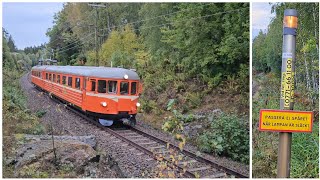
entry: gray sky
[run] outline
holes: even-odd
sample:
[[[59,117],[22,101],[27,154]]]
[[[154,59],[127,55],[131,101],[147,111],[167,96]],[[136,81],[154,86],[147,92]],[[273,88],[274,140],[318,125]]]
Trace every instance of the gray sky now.
[[[268,4],[270,3],[252,3],[252,37],[255,38],[258,34],[260,30],[263,30],[263,32],[267,32],[266,31],[271,19],[276,16],[274,15],[276,14],[271,14],[271,5]]]
[[[3,26],[12,36],[18,49],[22,49],[29,46],[39,45],[48,42],[49,38],[45,34],[48,28],[52,27],[53,23],[53,15],[63,9],[63,3],[32,3],[26,2],[14,3],[4,2],[2,11],[3,15]]]
[[[63,3],[20,3],[14,3],[5,2],[3,5],[3,26],[13,37],[16,45],[18,49],[22,49],[29,46],[39,45],[43,43],[48,42],[49,38],[45,34],[48,28],[52,27],[53,23],[53,18],[54,14],[61,10],[63,6]],[[253,38],[257,36],[260,30],[266,31],[268,25],[272,17],[276,16],[271,13],[271,6],[267,3],[252,3],[252,34]]]

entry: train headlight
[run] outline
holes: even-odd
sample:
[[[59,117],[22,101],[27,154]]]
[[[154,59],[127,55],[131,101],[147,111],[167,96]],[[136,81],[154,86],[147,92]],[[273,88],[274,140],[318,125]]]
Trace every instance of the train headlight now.
[[[128,75],[126,73],[124,76],[124,79],[128,79]]]
[[[107,103],[105,102],[101,102],[101,105],[104,107],[108,106],[107,105]]]
[[[136,106],[139,107],[142,105],[138,102],[137,104],[136,102]]]

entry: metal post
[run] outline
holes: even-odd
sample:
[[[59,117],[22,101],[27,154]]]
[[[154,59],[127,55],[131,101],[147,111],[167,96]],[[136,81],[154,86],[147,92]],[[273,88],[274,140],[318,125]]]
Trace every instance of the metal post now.
[[[296,39],[297,18],[298,14],[295,9],[287,9],[284,11],[283,34],[283,46],[281,78],[281,90],[280,105],[280,109],[293,110],[294,103],[293,99],[294,91],[294,83],[295,61]],[[280,132],[279,137],[278,161],[277,164],[277,178],[286,178],[290,177],[290,167],[291,151],[292,133]]]

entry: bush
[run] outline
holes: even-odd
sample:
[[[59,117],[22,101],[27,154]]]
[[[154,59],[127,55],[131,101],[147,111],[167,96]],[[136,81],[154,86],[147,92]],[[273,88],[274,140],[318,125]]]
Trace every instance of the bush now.
[[[249,163],[249,135],[248,124],[245,120],[234,115],[221,114],[220,116],[212,120],[211,124],[209,129],[197,138],[197,143],[201,151],[209,153],[213,153],[217,155],[222,155],[231,157],[234,160],[239,161],[245,163]]]

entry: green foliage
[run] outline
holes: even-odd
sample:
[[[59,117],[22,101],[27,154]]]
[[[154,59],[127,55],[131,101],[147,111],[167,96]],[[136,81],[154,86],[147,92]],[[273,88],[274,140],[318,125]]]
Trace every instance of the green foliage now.
[[[44,131],[44,127],[40,123],[38,118],[29,111],[26,107],[26,98],[23,91],[21,89],[19,84],[20,74],[16,71],[4,69],[3,73],[4,77],[3,86],[3,110],[4,130],[5,134],[7,133],[12,134],[16,133],[37,134],[42,134]],[[12,127],[11,124],[16,125]]]
[[[269,72],[271,71],[279,75],[281,71],[282,47],[282,23],[284,10],[292,8],[297,10],[299,13],[296,41],[295,81],[308,89],[309,93],[312,91],[316,93],[306,98],[315,100],[319,92],[318,90],[319,82],[318,83],[319,75],[318,73],[319,69],[319,51],[315,42],[319,42],[319,37],[318,33],[319,25],[319,3],[274,3],[271,10],[276,13],[276,17],[271,22],[268,26],[269,28],[267,33],[260,32],[258,36],[253,41],[253,65],[254,69],[260,72]]]
[[[41,118],[47,113],[46,110],[42,109],[43,110],[39,110],[34,114],[39,118]]]
[[[267,72],[268,74],[261,73],[261,77],[254,77],[261,87],[256,97],[253,101],[253,109],[252,113],[253,121],[253,178],[272,178],[276,177],[277,167],[278,137],[277,133],[258,132],[259,118],[259,109],[279,109],[280,85],[280,80],[282,48],[282,26],[283,14],[285,9],[296,9],[299,14],[296,41],[295,81],[295,99],[294,110],[313,111],[318,112],[319,106],[319,60],[319,51],[315,43],[320,41],[318,32],[319,26],[319,3],[274,3],[271,10],[277,15],[268,26],[269,28],[267,33],[260,32],[258,36],[253,41],[253,68],[259,72]],[[319,147],[318,122],[314,122],[314,131],[312,134],[300,133],[293,133],[291,168],[291,178],[314,178],[319,177],[319,160],[318,162]],[[319,119],[318,115],[314,118]]]
[[[186,100],[188,104],[188,107],[191,108],[195,108],[200,106],[202,101],[202,94],[199,92],[195,92],[193,93],[189,92],[184,96],[186,96]]]
[[[293,136],[292,141],[291,170],[290,176],[296,178],[302,177],[307,178],[311,178],[320,177],[318,176],[319,168],[319,153],[315,153],[320,151],[319,150],[319,136],[318,138],[319,130],[319,123],[315,122],[313,126],[313,130],[312,134],[306,133],[294,133]]]
[[[107,40],[102,46],[100,51],[101,63],[104,65],[110,65],[117,66],[121,66],[126,68],[130,68],[134,67],[135,63],[135,53],[140,49],[141,45],[139,44],[137,36],[132,29],[131,25],[127,25],[123,28],[124,29],[119,31],[115,30],[112,31],[109,38]]]
[[[277,166],[278,142],[278,134],[271,132],[259,132],[258,128],[259,122],[259,113],[260,109],[279,109],[280,85],[280,76],[273,73],[269,73],[255,78],[255,81],[258,81],[261,87],[256,98],[253,99],[252,122],[253,142],[252,140],[253,152],[253,178],[276,178]],[[293,133],[292,145],[291,172],[290,177],[295,178],[313,178],[318,177],[319,161],[318,162],[319,142],[319,135],[318,122],[314,122],[313,132],[311,134],[307,133]],[[318,107],[318,102],[315,106],[311,104],[306,97],[305,91],[301,91],[302,97],[296,97],[295,100],[294,110],[312,111],[315,108],[312,106]]]
[[[249,13],[248,8],[249,4],[245,3],[231,3],[206,5],[195,3],[181,3],[176,6],[177,10],[190,9],[189,11],[182,11],[173,16],[168,19],[173,25],[160,29],[163,34],[162,38],[162,42],[168,44],[170,48],[175,50],[169,55],[170,65],[176,71],[185,73],[190,77],[198,77],[208,82],[213,86],[218,85],[220,81],[224,79],[227,74],[237,72],[240,64],[248,62],[249,57],[248,53],[249,43]],[[232,14],[227,13],[219,16],[210,16],[206,18],[197,18],[205,15],[219,13],[225,11],[231,11],[237,9],[240,11]]]
[[[212,120],[211,124],[210,129],[205,132],[197,138],[198,145],[202,151],[215,154],[220,155],[228,156],[235,160],[240,161],[244,163],[249,163],[249,139],[248,122],[245,120],[234,115],[221,114],[220,116]]]
[[[181,117],[182,117],[181,113],[180,113],[176,110],[172,110],[173,116],[168,116],[170,117],[166,118],[165,122],[162,127],[162,129],[166,132],[172,133],[173,134],[180,133],[180,130],[183,129],[183,121],[181,121]]]
[[[175,102],[175,99],[169,99],[169,101],[167,105],[167,109],[169,112],[172,108]]]

